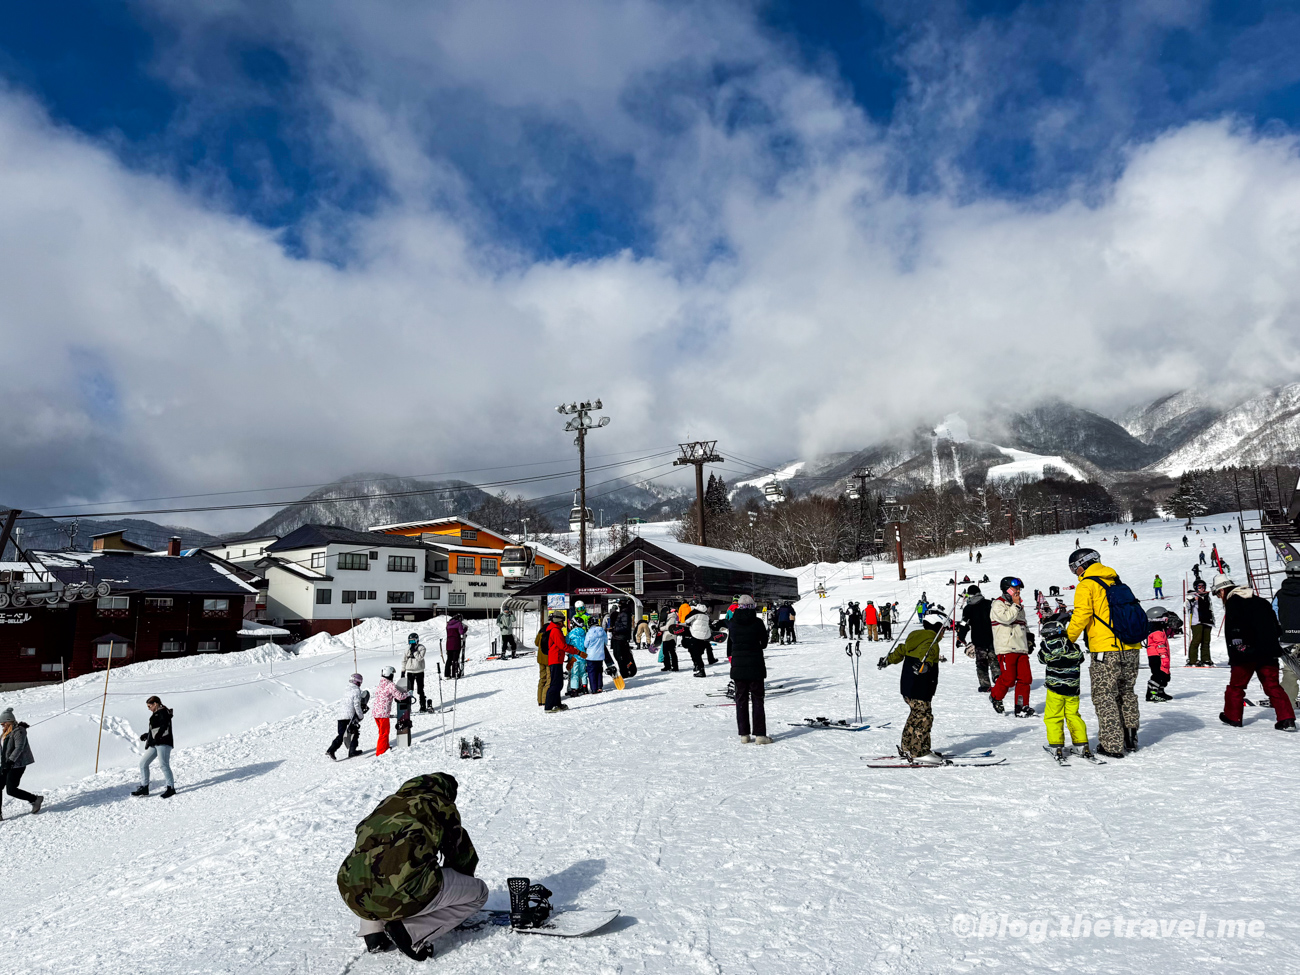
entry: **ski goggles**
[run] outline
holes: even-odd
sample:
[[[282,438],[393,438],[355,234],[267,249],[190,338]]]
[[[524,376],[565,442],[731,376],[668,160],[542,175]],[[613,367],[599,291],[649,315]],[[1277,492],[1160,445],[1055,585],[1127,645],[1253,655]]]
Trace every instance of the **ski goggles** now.
[[[1011,588],[1023,589],[1024,585],[1021,579],[1017,578],[1012,578],[1008,583],[1006,588],[1010,589]]]

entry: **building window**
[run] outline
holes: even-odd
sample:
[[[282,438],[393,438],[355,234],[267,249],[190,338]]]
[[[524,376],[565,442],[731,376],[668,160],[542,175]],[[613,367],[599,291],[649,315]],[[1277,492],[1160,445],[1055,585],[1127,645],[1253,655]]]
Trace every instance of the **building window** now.
[[[387,591],[387,603],[392,604],[412,604],[414,601],[414,591]]]
[[[389,556],[387,563],[388,571],[397,572],[416,572],[416,560],[414,556]]]
[[[242,554],[240,558],[247,557],[247,552],[248,550],[246,548],[242,550]]]
[[[316,605],[327,605],[332,603],[332,590],[328,589],[317,589],[315,599]]]
[[[437,600],[441,598],[439,586],[424,586],[424,599],[429,600]]]
[[[216,639],[200,639],[197,644],[197,649],[199,653],[210,652],[219,652],[221,649],[220,641]]]
[[[62,670],[62,662],[55,662],[53,663],[43,663],[41,666],[42,673],[60,673]]]
[[[21,648],[19,652],[20,656],[35,656],[36,652],[36,648],[32,647],[25,647]]]
[[[146,611],[157,612],[165,612],[173,610],[173,599],[170,597],[145,597],[144,602],[144,607]]]
[[[353,552],[349,553],[341,553],[338,557],[338,570],[355,570],[368,571],[369,565],[369,559],[366,553],[362,552]]]
[[[120,643],[102,643],[96,645],[96,658],[100,660],[108,660],[110,648],[112,649],[112,659],[123,659],[128,655],[129,645],[124,642]]]
[[[354,604],[357,600],[357,591],[353,590],[342,590],[341,601],[344,604]]]
[[[107,596],[98,598],[97,605],[98,610],[129,610],[129,597],[125,596]]]
[[[310,559],[310,567],[314,569],[324,569],[326,562],[326,552],[312,552]]]
[[[379,557],[379,551],[370,551],[368,554],[368,558],[371,560],[377,560]]]
[[[229,600],[223,598],[203,599],[203,612],[206,614],[215,614],[224,615],[229,612]]]
[[[498,575],[498,558],[484,557],[480,559],[480,566],[479,575]]]
[[[372,590],[368,592],[364,598],[371,600],[377,600],[377,592]]]
[[[462,528],[460,534],[461,541],[465,543],[477,541],[478,534],[477,530]]]
[[[184,653],[184,641],[178,638],[169,638],[162,641],[160,647],[160,652],[166,654]]]
[[[445,573],[448,571],[448,559],[435,559],[433,563],[433,571]]]
[[[467,606],[467,597],[465,593],[459,593],[453,592],[449,593],[448,602],[449,607],[454,608],[462,608]]]
[[[459,574],[475,574],[475,558],[472,556],[456,556],[457,568],[456,572]]]

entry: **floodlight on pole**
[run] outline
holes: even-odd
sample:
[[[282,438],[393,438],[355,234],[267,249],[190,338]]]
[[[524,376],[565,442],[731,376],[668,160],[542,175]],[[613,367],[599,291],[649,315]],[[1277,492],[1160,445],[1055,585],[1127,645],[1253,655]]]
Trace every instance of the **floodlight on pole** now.
[[[589,429],[607,426],[610,421],[610,417],[601,417],[594,421],[589,414],[593,410],[599,410],[603,408],[600,398],[593,401],[574,402],[566,406],[562,404],[556,409],[558,414],[571,416],[564,428],[566,432],[577,432],[575,443],[578,447],[580,468],[579,501],[580,568],[585,570],[587,566],[587,517],[585,471],[585,436]]]

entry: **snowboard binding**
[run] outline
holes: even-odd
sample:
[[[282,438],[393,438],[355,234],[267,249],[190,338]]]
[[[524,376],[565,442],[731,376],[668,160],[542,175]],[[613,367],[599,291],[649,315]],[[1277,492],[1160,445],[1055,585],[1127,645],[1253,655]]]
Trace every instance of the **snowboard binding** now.
[[[508,878],[507,883],[510,899],[510,925],[515,928],[539,928],[549,917],[552,911],[550,900],[552,892],[540,884],[530,884],[529,878]]]

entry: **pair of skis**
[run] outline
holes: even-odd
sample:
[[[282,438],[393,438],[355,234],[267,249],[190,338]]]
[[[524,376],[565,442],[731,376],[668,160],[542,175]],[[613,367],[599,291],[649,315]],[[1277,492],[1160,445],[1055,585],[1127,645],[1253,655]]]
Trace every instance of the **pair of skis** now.
[[[1007,760],[996,756],[992,750],[966,755],[947,755],[935,752],[942,760],[937,763],[928,763],[916,762],[899,755],[864,758],[870,768],[929,768],[952,767],[988,767],[1004,765]]]
[[[475,736],[472,740],[462,737],[459,742],[459,753],[461,759],[481,759],[483,756],[483,743],[479,737]]]
[[[880,728],[889,727],[890,721],[879,725],[862,724],[846,719],[839,719],[835,720],[824,717],[816,717],[814,718],[805,718],[799,723],[790,722],[786,723],[792,727],[828,730],[838,730],[854,732],[864,731],[873,727]]]
[[[1073,748],[1056,747],[1049,745],[1043,745],[1044,749],[1060,767],[1070,767],[1069,758],[1077,757],[1096,765],[1103,765],[1108,763],[1098,758],[1094,755],[1089,756],[1074,752]]]

